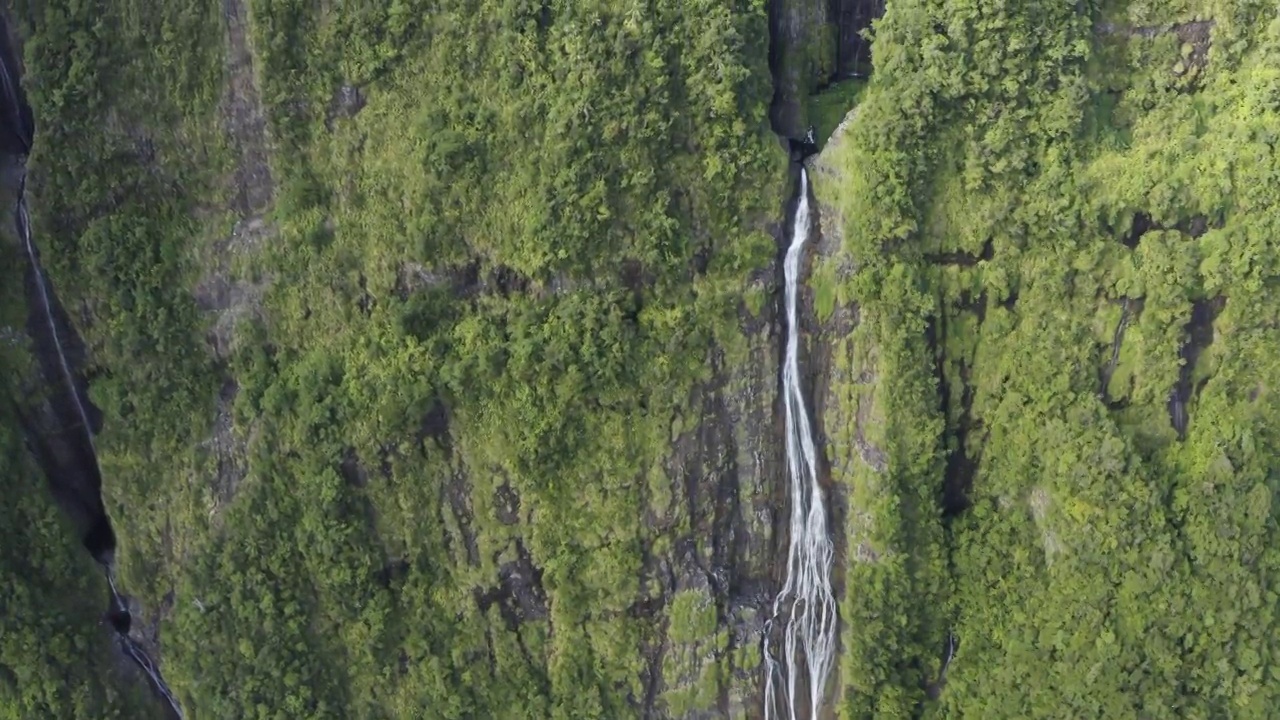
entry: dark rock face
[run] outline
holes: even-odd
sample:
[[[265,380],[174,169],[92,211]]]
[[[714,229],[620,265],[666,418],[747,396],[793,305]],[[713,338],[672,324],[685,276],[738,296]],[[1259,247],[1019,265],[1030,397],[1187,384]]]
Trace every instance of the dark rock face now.
[[[661,589],[648,612],[669,614],[676,604],[692,605],[715,623],[716,637],[684,636],[678,628],[668,628],[663,646],[647,654],[658,701],[693,690],[718,667],[720,679],[715,706],[698,708],[677,717],[750,717],[762,704],[763,677],[757,662],[743,662],[758,645],[777,588],[779,561],[787,549],[776,526],[785,515],[782,493],[785,470],[777,387],[780,346],[775,314],[766,309],[770,322],[757,332],[748,334],[746,355],[714,358],[715,378],[696,392],[688,429],[675,440],[666,473],[674,484],[671,505],[657,523],[670,529],[670,550],[650,559],[651,570]],[[655,718],[664,704],[646,706]]]
[[[31,110],[23,98],[21,87],[21,69],[7,22],[0,18],[0,58],[3,62],[3,68],[0,68],[0,94],[6,99],[0,118],[0,153],[12,155],[26,155],[30,150],[34,133],[34,124]]]
[[[814,136],[814,131],[811,125],[803,139],[788,139],[790,155],[793,162],[802,163],[808,158],[816,154],[818,151]]]
[[[862,37],[862,33],[870,28],[872,21],[884,15],[886,0],[831,0],[831,12],[837,31],[835,74],[837,78],[864,76],[870,73],[871,53],[870,42]]]
[[[72,520],[87,550],[103,565],[110,564],[115,548],[115,537],[101,499],[101,477],[93,447],[92,435],[101,425],[101,413],[87,401],[87,382],[77,370],[84,358],[83,344],[73,330],[69,317],[44,277],[25,209],[23,164],[33,138],[32,116],[21,87],[17,55],[7,22],[0,16],[0,153],[7,154],[5,180],[0,192],[13,206],[19,247],[13,248],[13,256],[25,258],[24,287],[28,311],[26,331],[32,343],[39,374],[23,388],[26,397],[20,400],[19,413],[28,447],[44,472],[55,499]]]
[[[364,92],[358,87],[350,85],[342,85],[334,92],[329,105],[326,120],[327,125],[331,130],[335,120],[354,117],[363,109],[367,102]]]
[[[1219,296],[1214,298],[1197,300],[1192,307],[1191,317],[1184,327],[1185,339],[1180,350],[1182,364],[1177,382],[1170,392],[1168,402],[1170,421],[1180,440],[1185,440],[1189,421],[1188,407],[1203,386],[1204,381],[1193,385],[1195,369],[1200,356],[1214,341],[1214,322],[1227,303],[1226,297]]]
[[[61,509],[70,517],[85,547],[100,564],[109,565],[114,556],[115,537],[101,499],[101,477],[92,448],[78,425],[67,425],[65,408],[60,411],[59,406],[68,403],[64,393],[42,402],[30,397],[19,411],[27,446],[46,476],[50,490]]]
[[[770,109],[770,119],[774,132],[785,138],[800,139],[813,119],[807,116],[806,99],[834,82],[855,77],[867,77],[871,70],[871,43],[861,35],[885,12],[885,0],[777,0],[769,5],[769,20],[771,37],[769,63],[773,75],[775,92]]]
[[[785,138],[803,138],[808,123],[805,116],[804,99],[816,88],[827,83],[834,70],[835,53],[832,41],[830,9],[826,0],[777,0],[769,5],[770,46],[769,63],[774,80],[774,95],[770,109],[770,119],[774,132]]]

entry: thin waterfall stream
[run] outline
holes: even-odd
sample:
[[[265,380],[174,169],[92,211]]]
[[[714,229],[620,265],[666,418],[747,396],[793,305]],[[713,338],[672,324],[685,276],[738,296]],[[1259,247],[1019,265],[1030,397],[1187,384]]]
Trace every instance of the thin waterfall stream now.
[[[48,326],[60,368],[62,378],[73,401],[84,437],[96,464],[92,426],[84,401],[81,397],[57,327],[52,300],[32,235],[25,195],[25,179],[20,185],[16,211],[16,224],[28,258],[40,302],[40,311]],[[144,648],[129,633],[131,617],[127,602],[116,586],[113,566],[109,563],[104,566],[111,594],[109,616],[116,632],[115,639],[119,646],[147,676],[153,688],[167,703],[171,711],[180,719],[184,717],[181,706],[165,682],[158,669]]]
[[[25,178],[20,186],[17,207],[17,219],[18,231],[24,245],[32,270],[35,282],[41,302],[41,310],[47,322],[56,351],[63,377],[74,403],[85,438],[90,447],[94,446],[93,435],[87,413],[75,383],[74,376],[66,359],[66,355],[57,328],[43,270],[32,238],[29,215],[25,197]]]
[[[766,624],[763,653],[766,674],[765,719],[777,718],[780,686],[788,720],[795,720],[806,699],[798,697],[803,669],[807,671],[807,705],[809,718],[818,718],[835,650],[836,607],[830,581],[834,550],[827,526],[827,511],[817,469],[817,452],[801,385],[799,363],[798,290],[800,262],[811,229],[808,177],[802,164],[799,197],[790,242],[784,263],[787,340],[782,370],[790,515],[786,581],[774,601],[772,617]],[[769,647],[772,624],[785,614],[781,652],[776,655]]]
[[[45,381],[55,386],[62,385],[75,410],[53,410],[54,424],[42,430],[60,436],[61,447],[79,460],[62,459],[64,464],[43,467],[52,484],[64,483],[64,494],[79,494],[74,504],[80,506],[80,521],[93,523],[94,528],[83,539],[87,548],[103,566],[110,590],[108,614],[116,644],[145,674],[151,686],[165,701],[172,716],[181,720],[184,716],[181,705],[172,693],[145,648],[130,633],[132,618],[127,599],[116,586],[113,556],[115,539],[100,499],[100,475],[90,414],[86,401],[80,392],[76,374],[67,356],[67,345],[58,327],[55,293],[44,271],[34,238],[26,197],[25,163],[34,135],[29,109],[17,80],[21,76],[8,42],[7,18],[0,16],[0,106],[0,129],[11,135],[6,150],[17,163],[15,222],[17,235],[28,261],[34,292],[28,295],[34,311],[33,321],[46,327],[49,334],[42,351],[37,349],[37,356],[44,365]],[[76,462],[80,463],[74,473],[82,476],[78,481],[58,475]],[[25,432],[39,435],[42,431],[37,425],[25,427]],[[35,335],[43,335],[43,329],[30,331]],[[38,348],[42,342],[33,337]]]

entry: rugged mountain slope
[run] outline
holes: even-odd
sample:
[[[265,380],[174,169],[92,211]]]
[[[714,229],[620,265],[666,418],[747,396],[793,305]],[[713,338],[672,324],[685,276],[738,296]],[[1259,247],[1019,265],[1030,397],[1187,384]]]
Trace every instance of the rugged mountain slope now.
[[[276,2],[181,8],[126,2],[106,15],[57,2],[23,8],[29,92],[40,127],[29,181],[49,271],[90,347],[92,394],[107,419],[98,440],[122,583],[138,596],[137,634],[157,650],[170,683],[193,715],[243,716],[268,707],[299,716],[586,717],[741,715],[758,707],[758,638],[773,586],[777,334],[771,290],[786,159],[767,127],[766,13],[753,6],[582,9],[459,3],[450,8],[323,12]]]
[[[818,192],[841,213],[846,264],[858,268],[834,293],[858,304],[861,332],[875,341],[874,404],[886,423],[868,439],[885,453],[883,474],[860,467],[835,477],[851,485],[851,534],[866,538],[868,563],[850,562],[846,582],[845,711],[848,715],[918,713],[925,697],[941,691],[944,660],[954,651],[935,710],[946,716],[1272,717],[1280,688],[1276,640],[1275,395],[1276,300],[1274,103],[1280,31],[1273,4],[1242,2],[1063,4],[940,3],[899,0],[877,30],[875,76],[840,143],[819,161],[839,174],[816,177]],[[846,418],[867,407],[856,383],[837,404]]]
[[[48,270],[88,347],[91,394],[106,418],[98,442],[123,583],[137,598],[134,634],[156,651],[171,684],[193,717],[760,717],[759,642],[783,558],[777,268],[790,171],[768,125],[793,136],[816,124],[822,142],[857,97],[860,104],[811,163],[821,234],[806,270],[804,361],[832,511],[842,626],[831,713],[843,717],[1268,717],[1277,704],[1275,399],[1275,121],[1280,26],[1267,3],[1221,0],[1115,3],[893,1],[876,31],[874,78],[854,85],[855,29],[875,3],[394,3],[379,9],[275,0],[190,5],[131,0],[106,10],[61,2],[29,2],[16,9],[38,127],[29,183]],[[82,608],[69,601],[64,617],[45,612],[29,642],[2,648],[0,707],[22,716],[129,713]],[[22,536],[54,590],[10,582],[15,607],[44,608],[43,597],[101,596],[55,531],[9,420],[3,428],[32,534]],[[47,632],[89,649],[84,664],[62,650],[26,667],[22,653]],[[62,672],[83,673],[86,700],[41,689]],[[5,327],[21,321],[20,299],[4,296]],[[16,341],[7,368],[31,361]]]

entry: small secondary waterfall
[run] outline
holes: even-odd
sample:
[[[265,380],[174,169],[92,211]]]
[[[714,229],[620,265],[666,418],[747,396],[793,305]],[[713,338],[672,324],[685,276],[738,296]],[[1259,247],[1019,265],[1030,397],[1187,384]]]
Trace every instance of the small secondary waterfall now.
[[[84,403],[78,392],[74,376],[67,361],[64,349],[56,326],[52,304],[48,291],[41,264],[31,235],[30,222],[25,196],[25,179],[19,194],[17,208],[17,220],[18,230],[25,247],[41,302],[41,309],[47,322],[68,391],[73,399],[86,440],[91,448],[94,444],[92,430]]]
[[[74,413],[55,411],[62,429],[73,430],[78,424],[79,430],[64,448],[74,448],[73,455],[80,455],[84,465],[83,472],[90,480],[80,479],[81,485],[64,478],[71,492],[93,493],[93,502],[81,501],[91,509],[81,513],[96,513],[97,529],[88,536],[99,543],[105,538],[95,534],[105,527],[107,547],[91,547],[88,538],[85,545],[104,566],[110,589],[110,617],[118,647],[145,673],[152,687],[166,702],[173,716],[181,720],[184,716],[181,706],[164,681],[157,667],[141,644],[129,634],[132,619],[127,602],[116,586],[110,552],[114,547],[114,536],[99,497],[100,473],[98,469],[93,430],[86,401],[80,393],[56,319],[53,292],[45,275],[34,239],[25,193],[25,175],[18,182],[15,216],[16,229],[29,263],[35,291],[34,310],[47,327],[49,335],[44,356],[56,355],[57,368],[46,367],[47,382],[64,384],[74,406]],[[7,20],[0,14],[0,136],[4,143],[3,152],[15,153],[23,164],[31,146],[33,131],[30,112],[17,81],[19,76],[8,40]],[[46,467],[46,473],[60,471]],[[98,551],[106,549],[107,554],[99,556]]]
[[[154,663],[141,645],[127,633],[132,620],[125,600],[116,587],[112,570],[108,569],[107,576],[112,596],[111,617],[117,631],[116,637],[120,647],[139,667],[147,676],[156,692],[163,697],[176,717],[182,720],[184,715],[181,705],[174,696]]]
[[[810,231],[810,210],[807,173],[802,165],[800,193],[790,244],[784,262],[785,296],[788,334],[782,373],[790,513],[790,541],[785,582],[774,601],[772,618],[767,622],[763,656],[766,670],[765,719],[770,720],[777,715],[778,685],[781,681],[787,717],[794,720],[804,699],[797,697],[803,663],[807,669],[808,717],[817,719],[835,650],[836,607],[830,579],[834,548],[828,533],[825,503],[817,472],[817,453],[801,388],[799,364],[798,293],[800,259]],[[775,657],[769,646],[769,629],[784,612],[786,616],[781,653]]]

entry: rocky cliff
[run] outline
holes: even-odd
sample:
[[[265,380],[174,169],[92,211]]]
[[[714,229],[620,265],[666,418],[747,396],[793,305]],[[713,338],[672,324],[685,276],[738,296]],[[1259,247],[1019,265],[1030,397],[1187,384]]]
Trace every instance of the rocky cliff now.
[[[765,36],[766,15],[713,8],[695,20],[682,7],[663,11],[682,34],[712,38],[642,57],[651,26],[613,14],[595,19],[635,38],[585,55],[560,51],[599,42],[589,18],[530,15],[530,25],[493,34],[496,50],[469,47],[481,30],[430,47],[388,18],[375,34],[322,34],[305,56],[300,34],[346,18],[281,14],[228,2],[218,11],[120,13],[118,37],[83,32],[71,8],[20,19],[36,118],[51,118],[31,153],[33,213],[52,283],[70,311],[58,320],[86,341],[75,363],[103,417],[97,442],[105,500],[120,538],[116,565],[133,598],[131,635],[152,654],[187,710],[215,715],[271,706],[310,716],[438,712],[440,717],[759,717],[761,710],[760,640],[781,573],[784,460],[779,409],[779,254],[786,243],[786,169],[767,127],[767,50],[742,39]],[[589,62],[602,80],[583,97],[549,103],[538,84],[569,82],[537,63],[580,69]],[[467,64],[508,99],[458,98],[446,75]],[[59,61],[57,37],[99,60],[86,75]],[[698,103],[723,117],[673,122],[661,103]],[[704,49],[732,67],[720,77],[702,76]],[[147,47],[169,60],[152,66],[119,65]],[[815,33],[803,11],[786,21],[795,38]],[[52,477],[67,451],[41,455]],[[746,133],[724,131],[739,116],[756,124]],[[629,64],[639,57],[650,65],[637,80]],[[424,66],[443,74],[424,84]]]
[[[131,0],[99,6],[49,0],[16,11],[37,135],[0,137],[0,147],[30,147],[27,182],[35,235],[60,305],[53,323],[84,340],[74,362],[102,419],[93,438],[121,583],[134,595],[127,635],[158,660],[181,705],[200,717],[761,718],[761,643],[788,545],[780,386],[780,268],[803,154],[812,179],[818,232],[804,260],[800,316],[804,391],[821,451],[818,476],[830,500],[841,626],[828,707],[842,717],[1268,717],[1277,705],[1277,407],[1276,88],[1280,27],[1267,3],[900,3],[878,25],[876,78],[860,81],[871,2],[485,3],[404,1],[354,10],[340,4]],[[103,591],[88,561],[74,566],[45,496],[35,496],[35,456],[68,488],[97,483],[68,438],[67,391],[52,387],[39,327],[28,333],[32,285],[2,264],[0,363],[33,382],[8,388],[34,421],[0,405],[0,471],[26,502],[3,512],[20,537],[0,550],[7,623],[0,649],[0,709],[21,717],[138,716],[120,695],[78,594]]]

